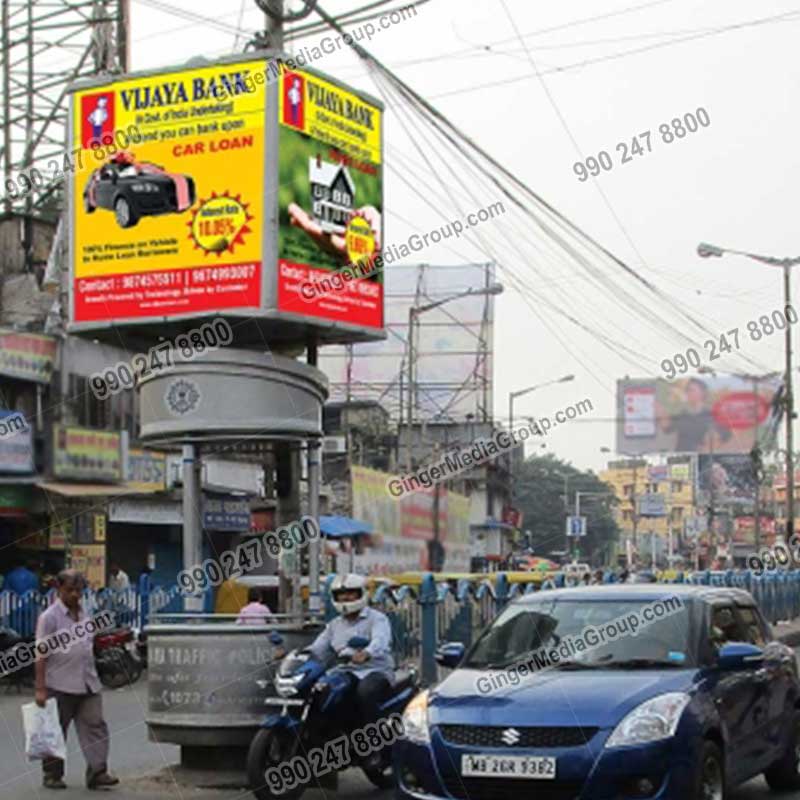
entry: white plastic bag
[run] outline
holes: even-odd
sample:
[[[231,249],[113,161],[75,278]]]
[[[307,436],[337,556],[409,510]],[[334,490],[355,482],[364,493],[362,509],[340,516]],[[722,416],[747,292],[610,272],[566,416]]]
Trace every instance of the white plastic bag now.
[[[55,698],[49,698],[44,708],[39,707],[36,703],[22,705],[23,722],[25,737],[25,752],[30,760],[41,760],[52,758],[66,759],[66,746],[59,719],[57,704]]]

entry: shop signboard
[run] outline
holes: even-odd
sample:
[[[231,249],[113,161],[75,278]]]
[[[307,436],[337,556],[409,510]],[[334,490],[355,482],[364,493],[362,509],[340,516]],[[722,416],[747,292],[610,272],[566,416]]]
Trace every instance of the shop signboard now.
[[[0,473],[27,474],[35,473],[33,442],[33,429],[24,418],[21,413],[16,411],[0,410]]]
[[[56,338],[37,334],[21,333],[8,329],[0,329],[0,374],[14,378],[46,384],[50,382],[53,372],[57,348]]]
[[[665,495],[657,493],[647,493],[637,497],[638,515],[644,517],[660,517],[667,515]]]
[[[127,523],[149,525],[181,525],[183,521],[182,508],[180,501],[120,498],[109,503],[108,510],[108,522],[113,523]]]
[[[669,465],[670,480],[678,482],[684,482],[690,480],[691,471],[691,467],[689,463],[678,463]]]
[[[130,448],[127,454],[126,474],[125,478],[127,486],[146,492],[155,492],[164,491],[166,486],[166,454],[142,449]]]
[[[121,459],[121,437],[119,433],[59,425],[53,425],[52,471],[55,478],[89,481],[112,482],[118,481],[122,478]]]
[[[104,544],[87,544],[85,545],[73,545],[70,549],[70,567],[84,574],[91,589],[97,589],[106,585],[106,549]]]
[[[249,498],[230,495],[204,495],[202,520],[203,528],[209,530],[237,532],[249,532],[251,528],[251,516]]]
[[[381,269],[372,269],[381,255],[383,203],[382,174],[382,105],[364,94],[311,70],[288,70],[278,58],[233,56],[216,62],[85,81],[71,90],[69,128],[73,170],[67,171],[70,281],[68,325],[70,331],[96,330],[102,336],[112,321],[116,329],[169,323],[221,314],[255,320],[250,332],[238,332],[261,342],[264,329],[280,320],[286,330],[304,335],[308,325],[317,326],[321,337],[340,342],[383,338],[383,279]],[[347,281],[343,291],[323,297],[314,282],[350,264],[369,273]]]

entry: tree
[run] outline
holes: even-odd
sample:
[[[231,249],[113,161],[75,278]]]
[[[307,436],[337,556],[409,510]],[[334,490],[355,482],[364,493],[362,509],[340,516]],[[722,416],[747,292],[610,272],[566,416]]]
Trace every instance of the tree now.
[[[569,543],[565,534],[565,521],[567,513],[573,513],[576,492],[608,493],[603,496],[581,497],[581,515],[587,517],[587,536],[578,542],[581,560],[602,563],[606,560],[611,543],[617,539],[619,532],[611,510],[617,501],[610,486],[602,481],[591,471],[582,471],[552,455],[529,457],[515,472],[516,506],[524,513],[522,529],[531,531],[531,543],[535,554],[545,556],[549,553],[566,550]],[[566,477],[567,497],[564,491]]]

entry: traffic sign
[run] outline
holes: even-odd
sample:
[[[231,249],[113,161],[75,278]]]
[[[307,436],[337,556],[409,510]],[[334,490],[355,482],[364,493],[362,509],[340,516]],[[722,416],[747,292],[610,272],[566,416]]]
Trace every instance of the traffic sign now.
[[[587,535],[587,518],[584,516],[568,516],[566,520],[566,535],[569,537],[582,537]]]

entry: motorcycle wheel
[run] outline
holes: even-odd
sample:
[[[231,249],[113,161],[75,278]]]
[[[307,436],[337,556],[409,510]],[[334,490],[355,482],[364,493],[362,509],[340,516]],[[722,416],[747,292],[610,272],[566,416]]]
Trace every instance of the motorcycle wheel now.
[[[116,689],[136,682],[142,674],[142,665],[131,656],[127,651],[115,649],[98,661],[97,666],[98,675],[102,684],[106,687]]]
[[[380,767],[367,768],[362,766],[362,770],[370,782],[376,787],[383,790],[393,788],[396,784],[395,777],[389,753],[385,753],[383,761]]]
[[[246,768],[249,787],[258,800],[296,800],[305,792],[306,785],[301,785],[279,794],[273,793],[265,776],[266,770],[279,766],[296,755],[298,748],[297,734],[293,731],[270,729],[261,729],[252,740],[247,757]]]

